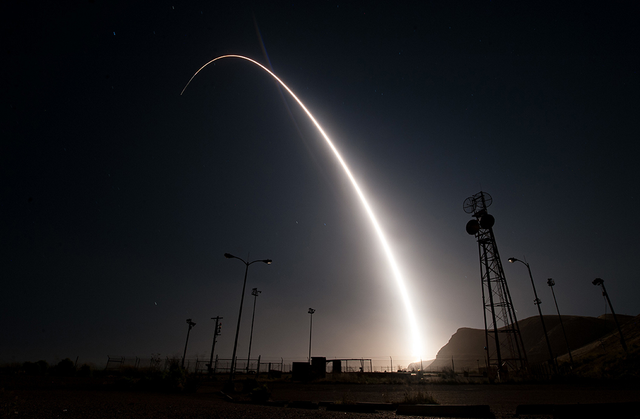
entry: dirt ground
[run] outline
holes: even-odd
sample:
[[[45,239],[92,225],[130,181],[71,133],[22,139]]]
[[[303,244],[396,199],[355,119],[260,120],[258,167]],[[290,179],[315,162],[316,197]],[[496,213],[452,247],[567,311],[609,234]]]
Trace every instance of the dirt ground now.
[[[245,403],[247,395],[233,394],[235,401],[230,401],[221,394],[223,382],[202,382],[196,393],[169,394],[134,391],[117,391],[89,380],[73,379],[51,380],[43,377],[34,383],[27,379],[18,380],[0,377],[0,413],[3,418],[162,418],[181,418],[185,419],[210,418],[385,418],[396,416],[394,412],[383,412],[372,414],[335,412],[284,407],[262,406]],[[420,385],[348,384],[316,383],[305,384],[284,381],[267,383],[273,400],[282,401],[339,402],[345,403],[366,402],[402,402],[407,392],[428,392],[441,404],[489,405],[497,418],[514,418],[517,406],[523,404],[560,404],[634,402],[640,400],[640,387],[619,385],[518,384],[482,385],[452,385],[436,384]]]
[[[370,385],[338,384],[331,385],[317,384],[309,384],[302,386],[291,383],[283,383],[272,388],[272,398],[278,400],[338,401],[343,400],[361,402],[402,402],[406,393],[421,391],[430,393],[439,404],[489,405],[493,413],[498,417],[513,417],[518,405],[531,404],[572,404],[636,402],[640,400],[640,386],[631,387],[622,385],[578,385],[544,384],[456,385],[439,384],[417,385]]]

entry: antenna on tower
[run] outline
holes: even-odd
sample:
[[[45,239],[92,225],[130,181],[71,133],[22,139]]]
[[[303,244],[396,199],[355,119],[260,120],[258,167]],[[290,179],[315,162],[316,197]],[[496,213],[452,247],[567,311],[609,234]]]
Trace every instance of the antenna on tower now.
[[[520,372],[527,369],[527,358],[518,323],[492,228],[495,223],[495,218],[487,212],[487,208],[492,204],[492,196],[482,191],[466,199],[463,204],[463,211],[475,217],[467,223],[466,228],[467,233],[476,237],[479,251],[485,331],[485,347],[489,369],[488,374],[490,378],[497,376],[498,380],[506,379],[511,372]]]

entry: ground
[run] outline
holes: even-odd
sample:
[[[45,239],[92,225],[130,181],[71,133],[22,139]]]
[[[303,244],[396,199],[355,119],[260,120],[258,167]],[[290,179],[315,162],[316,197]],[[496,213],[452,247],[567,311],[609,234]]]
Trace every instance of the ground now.
[[[339,418],[388,418],[395,415],[394,411],[371,414],[335,412],[284,407],[254,405],[246,402],[246,394],[231,394],[235,400],[231,401],[220,393],[225,382],[202,382],[195,393],[165,393],[119,390],[94,380],[76,378],[22,377],[6,377],[0,377],[0,411],[3,418],[155,418],[178,418],[185,419],[208,418]],[[480,384],[453,385],[449,384],[358,384],[314,383],[304,384],[287,381],[267,382],[273,400],[286,401],[335,402],[349,403],[362,402],[402,402],[407,392],[428,392],[441,404],[452,404],[489,405],[497,418],[514,418],[517,406],[524,404],[556,404],[634,402],[640,399],[640,386],[616,384],[502,384],[498,385]],[[551,416],[535,416],[541,418]]]

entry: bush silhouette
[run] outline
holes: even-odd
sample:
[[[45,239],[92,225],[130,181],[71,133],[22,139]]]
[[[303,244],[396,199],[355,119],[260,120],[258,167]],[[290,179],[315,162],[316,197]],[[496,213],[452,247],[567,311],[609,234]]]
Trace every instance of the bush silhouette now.
[[[22,368],[26,374],[33,375],[45,375],[49,367],[48,362],[41,360],[34,363],[32,362],[23,362]]]
[[[54,368],[54,374],[60,376],[71,376],[75,375],[75,371],[76,369],[73,361],[68,358],[65,358],[58,363]]]
[[[88,377],[92,376],[93,371],[92,371],[91,367],[87,364],[83,364],[79,369],[78,368],[77,375],[83,377]]]

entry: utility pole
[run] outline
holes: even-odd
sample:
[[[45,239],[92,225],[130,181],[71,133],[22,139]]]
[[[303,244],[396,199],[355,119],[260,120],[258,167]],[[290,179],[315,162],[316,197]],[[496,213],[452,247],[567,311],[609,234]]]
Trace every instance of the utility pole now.
[[[252,291],[251,295],[254,296],[254,301],[252,318],[251,327],[250,338],[248,354],[246,370],[247,375],[249,373],[250,365],[250,358],[252,342],[252,337],[254,325],[255,313],[256,304],[257,296],[262,292],[257,289],[258,288],[253,288]]]
[[[308,359],[310,364],[311,362],[311,353],[312,333],[312,317],[316,310],[312,308],[309,308],[308,313],[309,315],[310,313],[310,330],[309,349],[309,357]]]
[[[211,375],[213,370],[213,359],[216,341],[217,336],[219,336],[221,332],[222,323],[219,323],[219,319],[220,320],[224,318],[220,316],[216,316],[215,318],[211,318],[211,319],[216,321],[214,332],[212,347],[208,369],[209,375]]]
[[[615,321],[618,330],[620,335],[621,344],[625,352],[628,353],[628,349],[625,342],[620,325],[610,300],[607,292],[604,285],[604,281],[600,278],[597,278],[591,282],[594,285],[602,287],[602,293],[608,303]]]
[[[565,340],[570,360],[571,369],[573,369],[573,359],[568,340],[561,315],[558,306],[554,290],[555,281],[551,278],[548,278],[547,283],[551,289],[558,315]]]
[[[184,351],[181,365],[184,370],[184,365],[186,354],[189,337],[190,331],[190,330],[197,324],[191,320],[193,319],[187,319],[186,321],[188,324],[188,331],[186,339],[185,347]]]

